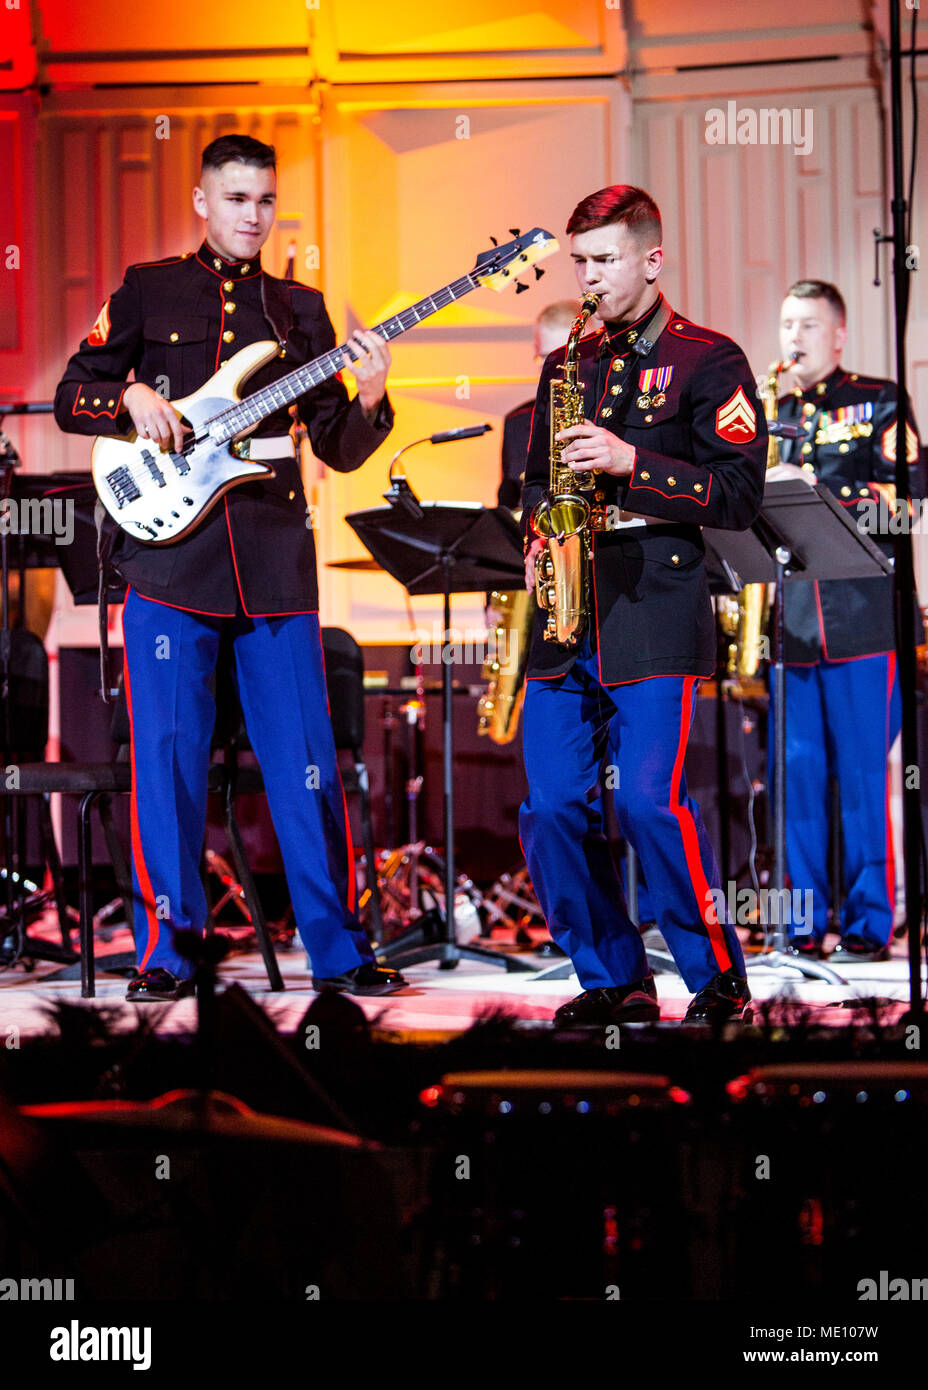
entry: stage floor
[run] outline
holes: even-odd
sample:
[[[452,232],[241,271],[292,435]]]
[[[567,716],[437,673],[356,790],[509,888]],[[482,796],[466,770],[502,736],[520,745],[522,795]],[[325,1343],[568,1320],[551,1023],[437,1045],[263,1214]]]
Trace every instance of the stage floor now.
[[[511,973],[489,964],[465,961],[449,972],[430,963],[405,968],[409,988],[393,996],[356,1000],[379,1030],[405,1040],[439,1040],[464,1031],[487,1012],[506,1012],[527,1027],[547,1028],[557,1007],[580,991],[578,979],[540,980],[527,973]],[[115,928],[98,935],[96,998],[82,1002],[79,978],[61,978],[75,969],[38,961],[31,972],[19,966],[0,972],[0,1017],[3,1034],[16,1027],[21,1039],[53,1031],[48,1010],[58,1002],[108,1008],[112,1028],[134,1028],[138,1011],[159,1010],[158,1033],[188,1033],[195,1027],[196,1004],[193,998],[158,1006],[129,1004],[125,999],[126,979],[106,973],[107,956],[131,950],[131,936],[126,928]],[[893,1024],[906,1009],[908,998],[908,969],[905,940],[893,942],[893,955],[888,961],[844,967],[845,986],[804,979],[796,969],[759,967],[756,956],[747,955],[750,986],[760,1012],[775,1000],[807,1014],[816,1025],[839,1028],[871,1016],[877,1000],[883,1024]],[[304,951],[299,947],[277,950],[286,989],[283,993],[271,993],[258,950],[235,951],[221,966],[220,986],[238,982],[269,1014],[280,1032],[293,1031],[314,996]],[[663,1023],[682,1020],[690,995],[676,974],[656,975]],[[522,952],[517,958],[543,970],[558,962]],[[51,920],[42,925],[32,924],[30,935],[56,939]]]

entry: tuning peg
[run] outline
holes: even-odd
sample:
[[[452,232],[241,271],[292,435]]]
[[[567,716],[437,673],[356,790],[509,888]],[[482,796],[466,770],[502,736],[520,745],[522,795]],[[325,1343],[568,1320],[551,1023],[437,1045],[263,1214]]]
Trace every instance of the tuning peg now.
[[[498,242],[496,238],[491,235],[489,238],[494,247],[498,246]]]
[[[509,231],[512,236],[517,237],[520,235],[520,230],[517,228],[510,228]]]
[[[519,281],[516,281],[516,294],[526,291],[529,287],[525,284]]]
[[[534,271],[536,281],[540,279],[545,273],[545,269],[535,266]]]

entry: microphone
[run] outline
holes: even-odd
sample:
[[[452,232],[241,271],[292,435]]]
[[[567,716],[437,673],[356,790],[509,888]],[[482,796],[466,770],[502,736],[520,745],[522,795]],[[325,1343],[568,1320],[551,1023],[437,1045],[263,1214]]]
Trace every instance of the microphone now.
[[[467,438],[480,436],[492,430],[492,425],[488,423],[474,426],[462,427],[433,434],[428,439],[433,445]]]
[[[394,472],[401,455],[409,449],[423,443],[439,444],[482,435],[493,428],[488,422],[480,425],[459,428],[441,432],[414,441],[399,449],[391,461],[388,478],[390,488],[382,496],[392,506],[398,508],[417,520],[421,520],[424,514],[417,497],[405,476]]]
[[[805,436],[805,430],[800,426],[790,424],[777,420],[775,421],[768,421],[768,434],[773,437],[777,437],[789,439],[797,439]]]

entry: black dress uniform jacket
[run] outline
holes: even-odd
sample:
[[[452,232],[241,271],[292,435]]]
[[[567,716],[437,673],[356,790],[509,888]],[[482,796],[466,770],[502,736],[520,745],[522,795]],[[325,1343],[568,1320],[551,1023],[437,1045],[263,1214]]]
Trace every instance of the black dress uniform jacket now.
[[[780,441],[781,460],[800,464],[829,489],[888,556],[893,554],[892,534],[869,529],[872,519],[890,520],[895,492],[896,450],[896,388],[893,382],[844,371],[840,366],[822,382],[782,398],[777,409],[780,420],[803,425],[804,438]],[[892,575],[862,580],[792,582],[786,586],[784,659],[791,664],[803,665],[888,652],[895,648]],[[910,414],[907,441],[910,495],[914,499],[920,495],[917,430]],[[918,619],[916,641],[924,640]]]
[[[747,529],[758,513],[763,494],[767,433],[748,362],[740,348],[726,337],[674,314],[646,357],[631,350],[661,306],[663,295],[640,321],[621,327],[607,323],[602,333],[582,339],[577,352],[586,418],[612,431],[637,448],[633,471],[628,479],[599,474],[597,492],[588,494],[594,509],[614,507],[651,518],[653,525],[594,531],[592,581],[595,609],[591,635],[598,646],[602,684],[611,685],[664,675],[711,676],[715,663],[716,642],[700,526]],[[559,348],[546,359],[538,387],[522,501],[524,534],[532,511],[549,484],[549,384],[567,350]],[[548,678],[564,674],[574,662],[573,652],[543,638],[544,618],[539,609],[533,633],[527,676]],[[669,369],[648,379],[647,371]]]
[[[498,492],[497,505],[516,509],[519,505],[527,457],[534,403],[533,399],[518,405],[505,416],[503,425],[502,458],[502,476]]]
[[[320,292],[295,282],[279,280],[263,271],[259,260],[228,262],[204,243],[195,254],[128,267],[122,286],[109,298],[91,332],[69,362],[55,395],[55,417],[61,429],[91,435],[129,433],[134,426],[122,402],[130,374],[174,401],[192,393],[241,347],[265,338],[279,341],[280,354],[250,378],[243,388],[246,396],[334,347],[337,341]],[[190,535],[169,545],[146,545],[107,521],[114,539],[113,564],[122,577],[144,596],[202,613],[268,615],[315,611],[318,605],[314,539],[296,458],[271,460],[276,477],[234,486]],[[344,472],[358,468],[390,432],[393,416],[386,397],[372,424],[368,422],[357,398],[353,402],[336,376],[300,398],[299,409],[315,453],[328,465]],[[286,435],[292,422],[284,408],[259,424],[253,437]]]

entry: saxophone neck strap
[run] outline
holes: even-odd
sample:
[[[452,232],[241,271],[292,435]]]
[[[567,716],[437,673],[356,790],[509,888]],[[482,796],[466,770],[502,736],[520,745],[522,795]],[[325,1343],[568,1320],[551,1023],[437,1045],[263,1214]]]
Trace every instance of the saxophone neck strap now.
[[[634,361],[632,354],[636,354],[639,358],[644,358],[651,353],[659,338],[674,316],[674,312],[665,297],[661,296],[660,302],[654,315],[648,324],[646,333],[641,335],[633,345],[629,360]]]

